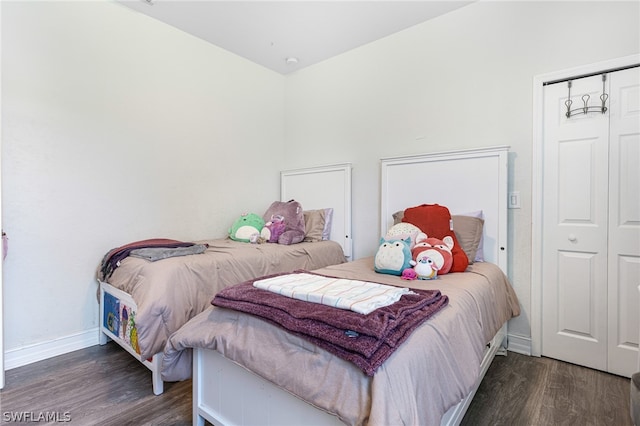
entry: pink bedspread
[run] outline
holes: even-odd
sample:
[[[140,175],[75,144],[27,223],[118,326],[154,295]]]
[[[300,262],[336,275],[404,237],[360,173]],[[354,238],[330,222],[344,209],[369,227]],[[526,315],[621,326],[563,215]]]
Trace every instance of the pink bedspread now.
[[[475,385],[486,345],[506,321],[520,313],[517,297],[507,278],[497,266],[489,263],[474,263],[466,272],[443,275],[436,280],[407,282],[395,276],[378,274],[373,271],[373,257],[324,268],[314,272],[346,278],[381,282],[393,285],[418,287],[428,290],[438,289],[449,298],[449,304],[427,321],[420,325],[396,351],[381,365],[373,376],[368,376],[352,363],[342,359],[302,338],[257,317],[228,309],[211,307],[190,321],[171,337],[166,347],[162,375],[167,381],[188,379],[191,375],[192,347],[217,351],[227,358],[313,405],[335,415],[348,425],[437,425],[446,411],[464,398]]]
[[[199,244],[208,244],[206,251],[201,254],[168,258],[154,262],[134,257],[128,257],[122,260],[107,282],[132,296],[137,305],[136,324],[141,357],[145,359],[163,351],[169,336],[192,318],[207,308],[213,296],[222,289],[263,275],[291,271],[297,269],[314,269],[345,262],[344,254],[340,245],[332,241],[311,242],[290,245],[270,244],[251,244],[225,239],[196,241]]]

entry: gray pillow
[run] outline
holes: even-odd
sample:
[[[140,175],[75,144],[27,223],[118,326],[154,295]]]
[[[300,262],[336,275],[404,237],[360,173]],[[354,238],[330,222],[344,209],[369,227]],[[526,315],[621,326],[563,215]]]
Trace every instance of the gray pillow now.
[[[467,256],[469,263],[473,263],[476,259],[476,255],[483,235],[483,230],[484,220],[476,217],[460,215],[452,215],[453,227],[454,232],[461,247]]]

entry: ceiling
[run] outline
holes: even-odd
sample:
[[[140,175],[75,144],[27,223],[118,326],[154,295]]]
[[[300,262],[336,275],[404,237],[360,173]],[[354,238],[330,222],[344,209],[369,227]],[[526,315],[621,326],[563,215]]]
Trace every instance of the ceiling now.
[[[423,1],[365,1],[297,1],[195,0],[117,0],[121,4],[202,39],[281,74],[286,74],[314,64],[464,6],[474,1],[437,0]]]

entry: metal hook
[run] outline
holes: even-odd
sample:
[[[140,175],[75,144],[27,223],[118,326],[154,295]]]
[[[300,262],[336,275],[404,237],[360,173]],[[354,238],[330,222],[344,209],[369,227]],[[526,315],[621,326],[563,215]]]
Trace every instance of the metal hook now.
[[[603,114],[607,111],[607,107],[605,105],[608,98],[608,94],[605,93],[605,88],[606,88],[605,84],[606,80],[606,74],[603,74],[602,76],[603,88],[602,93],[600,97],[601,103],[602,101],[601,110]]]
[[[586,94],[582,96],[583,105],[583,113],[586,114],[588,113],[588,108],[589,110],[588,104],[589,98],[590,100],[590,95]]]
[[[571,96],[571,92],[572,82],[570,79],[568,82],[568,97],[566,101],[565,100],[565,104],[567,108],[566,117],[569,118],[570,118],[571,113],[571,109],[570,108],[573,102],[572,103]]]

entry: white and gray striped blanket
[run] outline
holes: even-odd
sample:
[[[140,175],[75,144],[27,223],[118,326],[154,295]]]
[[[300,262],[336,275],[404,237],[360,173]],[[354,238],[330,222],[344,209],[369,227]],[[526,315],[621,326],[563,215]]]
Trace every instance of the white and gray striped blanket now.
[[[356,312],[365,315],[381,307],[390,305],[398,301],[403,294],[416,294],[409,289],[371,282],[321,276],[302,272],[282,275],[255,281],[252,285],[257,288],[292,298],[309,302],[322,304]]]

